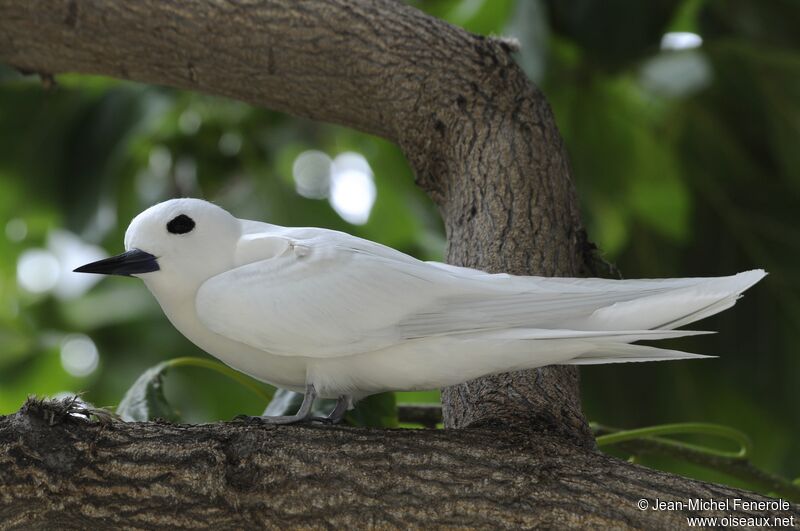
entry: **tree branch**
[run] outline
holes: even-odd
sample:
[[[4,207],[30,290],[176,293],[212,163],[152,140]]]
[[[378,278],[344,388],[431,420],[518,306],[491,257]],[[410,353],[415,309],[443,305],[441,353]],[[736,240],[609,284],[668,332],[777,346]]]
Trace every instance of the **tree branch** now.
[[[101,0],[38,0],[21,2],[4,0],[0,5],[0,48],[3,61],[27,71],[58,73],[69,71],[107,75],[225,96],[306,117],[339,123],[396,140],[401,129],[398,108],[408,106],[409,93],[419,92],[424,65],[416,66],[401,52],[393,61],[394,69],[384,70],[390,41],[400,41],[404,32],[416,25],[422,14],[391,2],[216,1],[166,0],[121,3]],[[412,120],[406,112],[402,119]]]
[[[394,528],[454,526],[467,528],[684,528],[687,516],[800,517],[800,505],[783,510],[667,511],[639,510],[638,500],[741,499],[765,502],[769,498],[715,485],[685,479],[631,465],[546,435],[530,438],[530,434],[511,430],[382,430],[319,426],[263,426],[229,423],[194,426],[153,423],[89,422],[66,402],[29,401],[17,414],[0,418],[0,529],[35,528],[146,528],[151,529],[202,528]]]
[[[456,264],[517,274],[578,275],[585,270],[586,241],[563,147],[547,102],[510,58],[510,47],[502,41],[473,35],[394,0],[143,0],[131,3],[102,0],[0,0],[0,60],[25,70],[51,74],[71,71],[107,75],[220,95],[314,119],[340,123],[393,140],[405,151],[419,182],[440,206],[448,236],[447,261]],[[577,369],[551,366],[537,373],[517,372],[478,380],[442,391],[446,426],[510,425],[561,435],[575,443],[591,447],[594,443],[580,407]]]

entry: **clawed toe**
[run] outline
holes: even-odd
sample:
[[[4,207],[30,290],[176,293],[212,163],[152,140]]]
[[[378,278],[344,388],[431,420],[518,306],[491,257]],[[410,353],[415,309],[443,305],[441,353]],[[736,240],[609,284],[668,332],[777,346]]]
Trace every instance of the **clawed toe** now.
[[[303,400],[298,412],[294,415],[276,416],[260,416],[238,415],[232,421],[248,424],[255,424],[282,425],[317,422],[326,425],[331,425],[338,424],[343,418],[352,400],[348,395],[343,395],[338,398],[334,410],[326,417],[312,417],[311,412],[313,403],[316,396],[316,392],[312,384],[308,384]]]

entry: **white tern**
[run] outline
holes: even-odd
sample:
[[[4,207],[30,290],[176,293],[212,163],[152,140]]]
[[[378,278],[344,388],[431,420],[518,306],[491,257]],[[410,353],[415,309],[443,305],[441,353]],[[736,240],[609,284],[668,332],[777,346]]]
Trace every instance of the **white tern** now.
[[[704,333],[674,329],[732,307],[741,293],[764,277],[764,270],[754,270],[727,277],[642,280],[611,280],[595,278],[552,278],[496,274],[435,262],[424,262],[385,246],[340,232],[317,228],[290,228],[236,218],[222,208],[203,200],[184,198],[159,203],[136,216],[125,233],[125,253],[80,267],[75,271],[141,277],[173,325],[194,344],[235,369],[272,385],[306,394],[297,415],[259,418],[274,424],[308,420],[315,397],[338,399],[327,421],[338,422],[354,401],[377,392],[438,388],[497,373],[556,364],[588,364],[697,358],[705,356],[630,343]]]

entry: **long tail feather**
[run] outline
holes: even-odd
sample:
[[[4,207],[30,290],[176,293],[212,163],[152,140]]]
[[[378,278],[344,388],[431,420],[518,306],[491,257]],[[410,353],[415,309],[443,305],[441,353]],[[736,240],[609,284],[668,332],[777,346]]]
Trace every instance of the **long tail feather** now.
[[[732,306],[743,292],[763,278],[767,274],[762,270],[753,270],[728,277],[710,278],[693,286],[674,289],[666,292],[617,303],[598,309],[585,319],[579,319],[580,323],[570,323],[570,328],[602,330],[615,329],[672,329],[718,313]]]
[[[690,353],[674,350],[641,345],[621,344],[605,344],[564,363],[572,365],[588,365],[614,363],[637,362],[664,361],[686,359],[714,358],[717,356],[709,356]]]
[[[565,340],[572,339],[577,340],[606,341],[618,343],[626,343],[645,340],[657,340],[699,335],[713,334],[713,331],[680,330],[657,329],[653,330],[582,330],[514,328],[473,334],[464,334],[463,338],[473,338],[483,340]]]

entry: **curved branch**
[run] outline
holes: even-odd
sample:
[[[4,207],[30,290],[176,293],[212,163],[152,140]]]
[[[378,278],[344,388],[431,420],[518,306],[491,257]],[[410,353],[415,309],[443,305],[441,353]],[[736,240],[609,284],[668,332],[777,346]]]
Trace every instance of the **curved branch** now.
[[[436,84],[454,74],[476,76],[481,69],[480,38],[392,0],[365,1],[229,0],[152,0],[137,2],[114,2],[102,0],[5,0],[0,3],[0,60],[27,71],[54,73],[70,72],[92,73],[210,93],[314,119],[339,123],[402,143],[430,117],[424,115],[424,109],[445,104]]]
[[[315,426],[267,426],[224,423],[197,426],[156,423],[90,422],[65,407],[66,402],[29,402],[16,414],[0,419],[0,528],[218,528],[411,528],[457,527],[468,528],[684,528],[689,516],[779,517],[800,519],[800,505],[776,510],[658,511],[638,509],[639,500],[685,501],[696,499],[769,501],[764,497],[721,486],[683,479],[616,460],[544,435],[531,440],[530,434],[509,430],[384,430]]]
[[[518,274],[580,275],[590,246],[583,232],[563,146],[547,103],[510,57],[510,48],[501,41],[475,36],[394,0],[143,0],[131,3],[102,0],[0,0],[0,60],[27,71],[95,73],[221,95],[311,118],[335,122],[389,138],[399,144],[411,162],[418,180],[440,206],[448,236],[447,260],[455,264]],[[550,366],[537,373],[519,372],[481,379],[445,390],[442,394],[446,426],[511,425],[560,434],[580,445],[593,446],[593,439],[580,407],[577,369]]]

